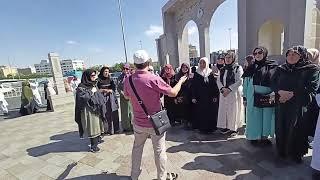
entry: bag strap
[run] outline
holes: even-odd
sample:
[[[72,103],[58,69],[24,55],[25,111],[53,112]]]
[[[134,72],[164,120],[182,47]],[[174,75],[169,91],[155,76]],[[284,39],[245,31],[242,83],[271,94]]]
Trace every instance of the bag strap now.
[[[146,107],[138,94],[133,83],[132,78],[132,74],[129,78],[129,82],[132,89],[138,101],[138,102],[147,116],[149,119],[150,117],[150,116],[147,111]]]

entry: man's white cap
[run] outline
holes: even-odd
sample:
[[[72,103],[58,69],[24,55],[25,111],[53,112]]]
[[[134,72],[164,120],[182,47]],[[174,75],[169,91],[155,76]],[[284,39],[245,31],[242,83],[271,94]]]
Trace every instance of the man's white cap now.
[[[149,61],[150,58],[149,57],[148,53],[144,50],[139,50],[135,52],[133,56],[134,62],[134,64],[142,64],[148,61]]]

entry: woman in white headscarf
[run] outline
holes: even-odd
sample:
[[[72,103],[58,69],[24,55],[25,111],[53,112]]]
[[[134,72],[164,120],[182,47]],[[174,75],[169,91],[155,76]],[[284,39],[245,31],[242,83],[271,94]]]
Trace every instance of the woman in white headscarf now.
[[[42,102],[38,87],[39,86],[38,82],[30,82],[29,80],[31,90],[32,90],[33,95],[33,99],[35,100],[37,106],[42,106]]]
[[[8,115],[8,107],[7,109],[8,104],[6,100],[5,99],[4,94],[5,90],[4,92],[3,88],[1,84],[0,91],[0,112],[1,110],[4,115]]]
[[[211,133],[215,131],[217,127],[217,120],[219,100],[219,90],[216,83],[216,80],[213,74],[211,73],[212,71],[209,66],[208,58],[204,57],[199,60],[199,64],[198,68],[195,73],[192,82],[192,102],[194,105],[194,110],[193,114],[196,115],[192,118],[193,123],[192,123],[195,129],[199,129],[203,133]]]

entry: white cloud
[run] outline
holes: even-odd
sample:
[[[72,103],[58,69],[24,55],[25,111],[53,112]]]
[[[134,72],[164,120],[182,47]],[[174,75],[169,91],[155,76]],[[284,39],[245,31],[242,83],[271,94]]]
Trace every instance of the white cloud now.
[[[154,36],[163,34],[163,28],[162,26],[150,25],[148,30],[145,31],[145,34],[150,37],[153,37]]]
[[[67,42],[66,40],[66,44],[71,45],[76,45],[80,43],[77,42],[72,40],[68,40]]]

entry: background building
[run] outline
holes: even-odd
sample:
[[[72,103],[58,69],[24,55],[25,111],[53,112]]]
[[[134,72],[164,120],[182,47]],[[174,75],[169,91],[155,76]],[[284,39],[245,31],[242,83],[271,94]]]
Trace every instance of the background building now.
[[[84,62],[83,60],[73,59],[75,60],[68,59],[64,60],[60,60],[61,68],[63,75],[65,75],[70,72],[72,72],[78,70],[83,70],[84,66]],[[40,64],[36,64],[34,65],[37,73],[52,75],[51,72],[51,66],[48,60],[41,60]]]
[[[17,70],[19,74],[28,75],[35,73],[36,73],[36,69],[34,67],[30,66],[31,67],[23,68],[18,68]]]
[[[51,66],[48,60],[42,60],[41,59],[40,64],[34,64],[35,70],[36,68],[36,73],[45,74],[52,75],[51,70]]]
[[[198,56],[198,52],[196,46],[189,44],[189,58],[197,58]]]
[[[79,60],[75,59],[74,60],[68,59],[67,60],[63,60],[60,62],[63,75],[64,74],[77,70],[83,70],[84,66],[84,62],[83,60]]]
[[[0,76],[7,77],[9,75],[13,75],[13,76],[17,74],[17,68],[13,67],[5,66],[0,66]]]

